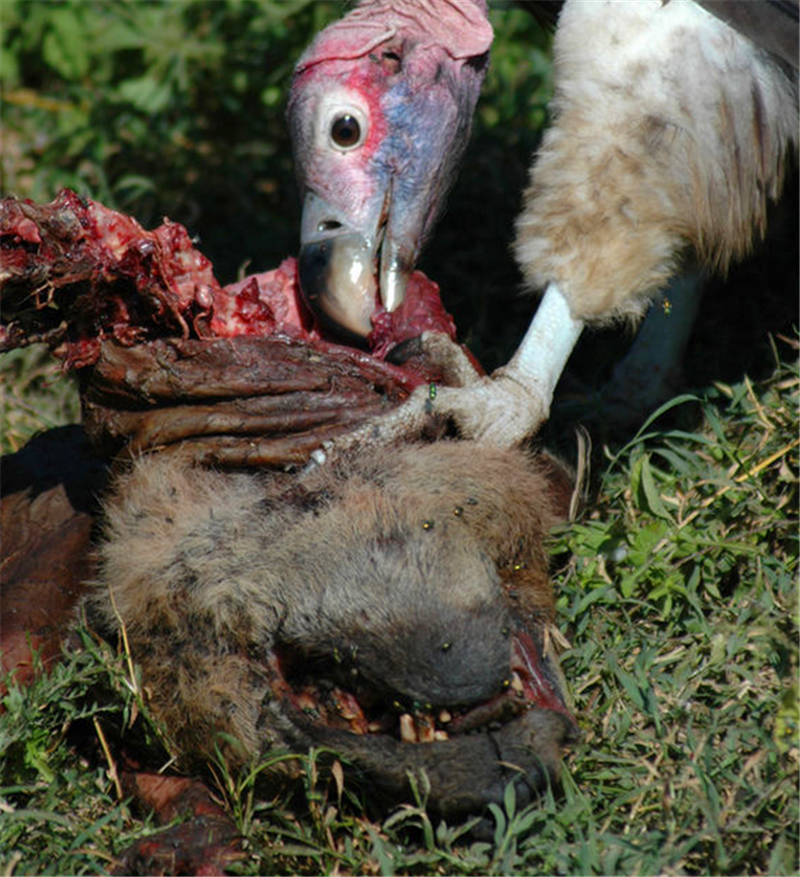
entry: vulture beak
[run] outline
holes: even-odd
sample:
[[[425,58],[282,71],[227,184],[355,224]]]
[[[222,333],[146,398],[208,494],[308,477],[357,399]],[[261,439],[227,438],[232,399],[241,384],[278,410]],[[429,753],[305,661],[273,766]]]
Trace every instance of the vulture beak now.
[[[395,199],[391,181],[372,197],[357,222],[313,191],[307,192],[303,205],[299,267],[300,286],[306,302],[323,324],[348,341],[362,343],[372,330],[371,317],[381,305],[391,313],[403,303],[408,280],[418,257],[420,230],[425,221],[423,203],[421,212],[408,207],[403,198]],[[419,200],[424,202],[428,199],[422,194]]]

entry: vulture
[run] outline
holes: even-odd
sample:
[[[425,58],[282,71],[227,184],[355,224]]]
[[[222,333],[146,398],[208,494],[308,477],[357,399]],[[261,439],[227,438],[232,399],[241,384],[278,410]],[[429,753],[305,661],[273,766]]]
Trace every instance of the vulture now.
[[[765,228],[767,202],[779,196],[788,155],[798,136],[797,77],[797,1],[723,2],[684,0],[567,0],[562,4],[525,4],[540,15],[560,6],[554,40],[554,93],[551,124],[534,159],[513,246],[527,288],[544,293],[528,330],[509,364],[463,388],[443,388],[434,397],[423,387],[395,415],[409,424],[434,409],[448,412],[465,436],[505,444],[515,443],[547,419],[558,379],[585,325],[639,319],[689,247],[717,271],[747,252]],[[297,62],[287,112],[303,208],[299,268],[304,296],[323,322],[351,341],[368,339],[379,316],[400,306],[409,276],[435,223],[465,147],[493,36],[484,0],[366,0],[320,33]]]

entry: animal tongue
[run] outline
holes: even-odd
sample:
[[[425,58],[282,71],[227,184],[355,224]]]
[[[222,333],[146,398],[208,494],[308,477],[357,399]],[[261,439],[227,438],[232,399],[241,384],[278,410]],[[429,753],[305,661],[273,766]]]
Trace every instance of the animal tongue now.
[[[571,723],[575,725],[575,719],[567,708],[561,696],[545,671],[540,651],[530,634],[523,630],[518,630],[513,637],[515,662],[523,672],[519,673],[522,682],[525,698],[538,707],[555,711],[567,717]]]

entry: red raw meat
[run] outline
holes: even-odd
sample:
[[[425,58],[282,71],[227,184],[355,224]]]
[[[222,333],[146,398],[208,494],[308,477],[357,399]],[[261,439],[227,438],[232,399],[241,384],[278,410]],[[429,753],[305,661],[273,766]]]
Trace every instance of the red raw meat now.
[[[0,292],[0,352],[44,340],[67,367],[80,371],[84,424],[91,443],[105,455],[118,453],[126,443],[130,453],[192,442],[199,462],[232,466],[302,463],[316,447],[403,402],[420,383],[447,383],[444,370],[418,349],[405,348],[391,363],[386,358],[400,344],[431,330],[455,339],[455,325],[442,306],[437,285],[417,271],[410,280],[405,302],[395,313],[377,312],[369,342],[371,353],[326,339],[299,294],[296,260],[288,257],[278,268],[223,287],[214,277],[211,263],[194,246],[184,226],[167,221],[150,233],[133,219],[66,190],[47,206],[14,199],[0,200]]]
[[[278,268],[223,287],[215,279],[210,261],[195,249],[185,227],[167,220],[152,232],[145,231],[136,220],[65,190],[48,206],[12,199],[0,200],[0,246],[3,256],[0,313],[0,351],[47,340],[69,367],[82,368],[98,362],[101,342],[110,338],[127,347],[159,336],[202,339],[284,335],[326,351],[330,349],[299,293],[296,259],[288,258]],[[370,341],[374,358],[382,360],[394,346],[427,330],[443,332],[454,341],[455,325],[441,304],[438,286],[418,271],[412,278],[404,304],[396,313],[378,312]],[[436,373],[414,373],[417,365],[394,377],[410,387],[437,378]]]

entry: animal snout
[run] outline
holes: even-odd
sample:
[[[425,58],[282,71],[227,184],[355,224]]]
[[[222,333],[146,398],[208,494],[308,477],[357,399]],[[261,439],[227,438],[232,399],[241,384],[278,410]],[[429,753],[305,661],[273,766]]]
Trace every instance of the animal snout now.
[[[307,590],[282,624],[282,637],[285,643],[300,645],[304,653],[329,664],[330,672],[361,682],[404,704],[458,705],[484,700],[500,693],[508,679],[511,648],[509,640],[510,620],[494,565],[473,545],[438,545],[438,540],[411,531],[404,538],[356,540],[345,563],[341,557],[317,593]]]

